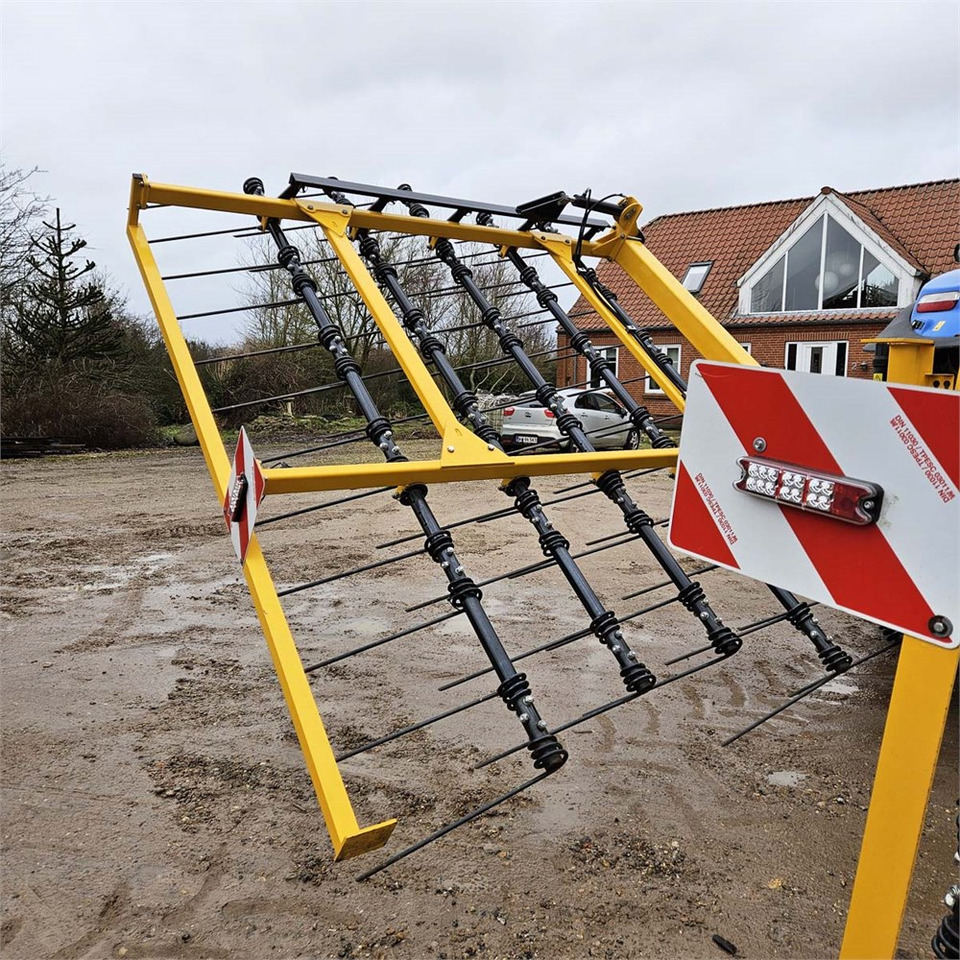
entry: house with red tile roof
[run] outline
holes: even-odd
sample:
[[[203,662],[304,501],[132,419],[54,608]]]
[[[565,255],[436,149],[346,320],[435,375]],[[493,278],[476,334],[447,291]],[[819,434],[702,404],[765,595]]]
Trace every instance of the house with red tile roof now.
[[[956,267],[953,250],[960,239],[960,180],[954,179],[846,193],[825,186],[815,197],[667,215],[656,218],[642,228],[648,248],[762,365],[831,375],[871,377],[872,356],[860,341],[877,335],[902,308],[911,304],[925,280]],[[598,269],[599,279],[614,291],[624,309],[671,358],[684,377],[699,354],[615,264],[603,262]],[[672,405],[581,298],[570,311],[640,402],[656,414],[674,413]],[[556,380],[562,387],[590,380],[583,357],[560,360]],[[558,330],[559,355],[569,352],[569,338]]]

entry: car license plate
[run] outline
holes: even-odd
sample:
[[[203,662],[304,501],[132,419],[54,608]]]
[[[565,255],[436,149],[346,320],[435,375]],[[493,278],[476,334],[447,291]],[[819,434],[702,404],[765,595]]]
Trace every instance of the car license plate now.
[[[536,444],[539,438],[535,436],[527,435],[515,435],[515,441],[519,444]]]

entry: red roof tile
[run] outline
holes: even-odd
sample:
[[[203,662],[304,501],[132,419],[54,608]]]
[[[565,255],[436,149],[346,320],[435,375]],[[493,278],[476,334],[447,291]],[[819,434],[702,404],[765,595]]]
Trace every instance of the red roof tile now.
[[[758,318],[737,316],[738,294],[737,281],[816,198],[796,199],[659,216],[643,227],[647,246],[677,279],[681,279],[690,263],[714,261],[699,296],[700,302],[721,322],[739,325],[758,322]],[[831,192],[897,253],[928,277],[956,268],[952,250],[960,238],[960,180],[955,179],[847,193],[825,188],[823,192]],[[671,325],[614,263],[602,263],[599,268],[600,278],[616,292],[625,310],[642,326],[658,327]],[[807,321],[886,319],[896,311],[872,311],[866,314],[832,311],[818,314],[766,315],[761,322],[792,323]],[[581,312],[587,309],[581,298],[571,312]],[[584,328],[592,325],[590,316],[579,321]]]

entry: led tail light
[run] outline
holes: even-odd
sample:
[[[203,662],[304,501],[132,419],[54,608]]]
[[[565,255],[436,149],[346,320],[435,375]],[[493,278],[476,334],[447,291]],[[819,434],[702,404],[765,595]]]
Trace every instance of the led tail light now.
[[[960,292],[956,291],[940,291],[923,296],[917,301],[915,309],[917,313],[936,312],[952,310],[960,299]]]
[[[748,456],[738,459],[742,477],[733,484],[739,490],[784,505],[860,525],[870,525],[878,520],[884,491],[876,484],[764,458]]]
[[[503,414],[504,417],[512,417],[515,412],[515,407],[508,407],[504,409]]]

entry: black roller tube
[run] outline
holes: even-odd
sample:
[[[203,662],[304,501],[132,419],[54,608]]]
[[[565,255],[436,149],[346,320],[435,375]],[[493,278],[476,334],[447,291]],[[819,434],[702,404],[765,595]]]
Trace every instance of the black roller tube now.
[[[556,563],[591,619],[591,628],[599,641],[609,649],[618,663],[623,682],[629,692],[642,692],[652,687],[657,680],[626,642],[615,614],[605,608],[570,553],[570,543],[548,520],[541,502],[528,477],[518,477],[501,489],[514,500],[514,507],[536,530],[544,556]],[[446,356],[444,345],[427,326],[423,312],[408,297],[393,266],[383,259],[378,239],[362,230],[358,236],[360,250],[380,285],[388,291],[400,312],[404,326],[414,340],[423,358],[434,367],[449,389],[454,410],[491,449],[503,450],[499,436],[479,408],[476,395],[467,389]],[[414,216],[428,217],[426,209],[416,202],[407,205]],[[347,198],[332,194],[337,202],[343,203]]]
[[[639,537],[678,589],[678,598],[702,623],[713,646],[720,653],[731,656],[743,644],[730,628],[725,626],[709,605],[699,584],[689,578],[654,531],[652,519],[633,502],[618,471],[610,470],[597,479],[597,487],[620,508],[628,529]],[[582,452],[594,452],[595,448],[575,416],[569,412],[556,386],[547,382],[525,354],[522,342],[504,325],[498,308],[489,301],[478,287],[469,268],[459,260],[449,239],[441,238],[435,242],[434,252],[450,269],[454,279],[468,294],[480,310],[483,321],[498,337],[502,350],[513,357],[532,385],[538,401],[554,412],[557,427],[576,449]],[[541,292],[536,285],[543,288],[543,303],[555,302],[555,295],[540,283],[533,268],[524,263],[525,274],[520,276],[541,298]],[[480,223],[487,223],[489,218],[481,213],[477,218]]]
[[[411,484],[404,488],[398,499],[412,510],[425,536],[425,548],[447,575],[450,604],[456,609],[464,611],[501,682],[497,692],[511,711],[517,714],[526,733],[535,768],[549,772],[559,769],[567,760],[567,753],[534,707],[530,686],[525,675],[516,671],[481,603],[481,591],[466,574],[455,552],[451,535],[440,526],[427,502],[427,487],[421,484]],[[344,344],[344,334],[325,311],[317,295],[317,286],[301,263],[299,251],[289,243],[278,220],[270,219],[266,224],[267,231],[278,248],[277,261],[289,272],[293,289],[307,306],[318,328],[319,340],[332,356],[336,375],[347,384],[367,422],[366,432],[371,442],[378,446],[387,462],[395,463],[407,461],[395,441],[390,422],[381,414],[362,379],[359,366]],[[263,182],[251,177],[242,185],[246,194],[263,195]]]

